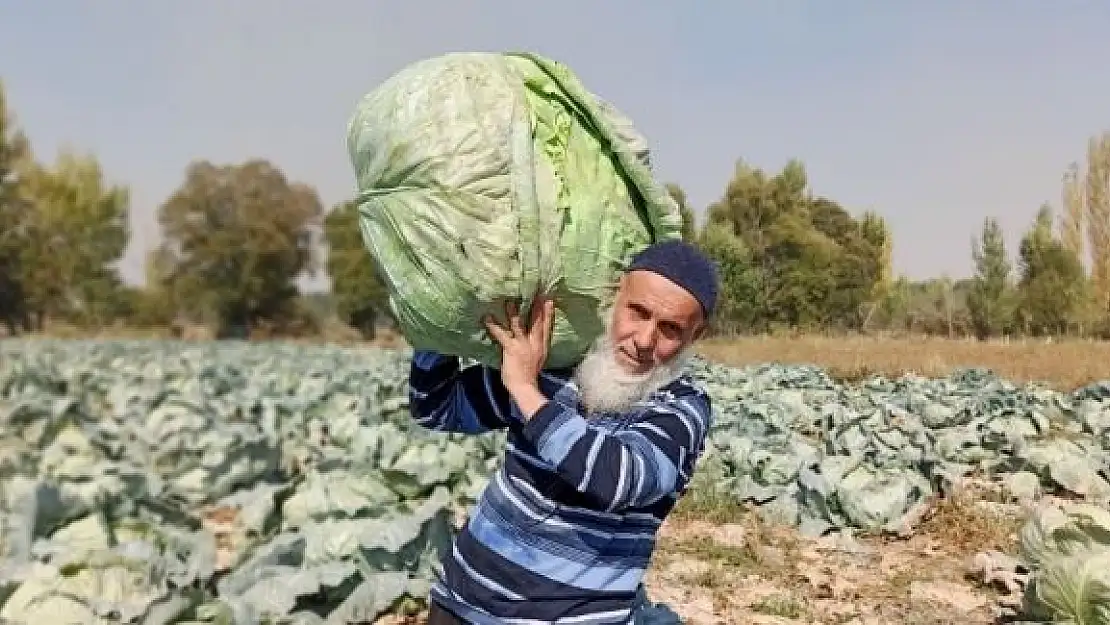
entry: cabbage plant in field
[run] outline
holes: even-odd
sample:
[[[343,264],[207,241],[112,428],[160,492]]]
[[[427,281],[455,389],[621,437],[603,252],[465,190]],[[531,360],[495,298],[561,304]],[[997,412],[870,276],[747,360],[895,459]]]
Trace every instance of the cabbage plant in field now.
[[[276,344],[43,341],[4,341],[0,347],[0,617],[11,623],[369,623],[385,612],[413,609],[422,602],[461,514],[473,501],[500,460],[502,436],[467,437],[427,432],[412,424],[407,413],[408,352]],[[1030,610],[1082,623],[1106,623],[1106,519],[1110,449],[1110,389],[1098,384],[1069,393],[1015,385],[983,372],[965,371],[942,380],[875,378],[859,385],[839,385],[818,368],[772,365],[736,370],[696,360],[695,373],[712,391],[716,419],[695,484],[814,535],[843,530],[906,531],[929,498],[970,473],[993,476],[1018,499],[1053,493],[1084,502],[1085,509],[1033,518],[1022,537],[1023,558],[1035,572],[1028,594]]]

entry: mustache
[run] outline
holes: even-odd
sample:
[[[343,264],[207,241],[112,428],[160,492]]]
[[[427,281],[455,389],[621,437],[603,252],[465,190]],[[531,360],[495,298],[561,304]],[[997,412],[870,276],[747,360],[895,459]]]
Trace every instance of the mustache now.
[[[576,370],[575,381],[580,391],[580,399],[587,410],[602,412],[619,412],[629,409],[636,402],[645,399],[652,393],[680,376],[687,360],[689,349],[663,364],[652,364],[644,373],[630,373],[621,363],[620,354],[628,355],[627,351],[613,341],[611,335],[605,334],[596,341]]]

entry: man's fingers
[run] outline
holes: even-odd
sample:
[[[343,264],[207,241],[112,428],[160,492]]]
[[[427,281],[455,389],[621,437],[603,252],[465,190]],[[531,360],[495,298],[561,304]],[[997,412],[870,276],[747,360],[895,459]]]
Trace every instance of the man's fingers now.
[[[483,320],[484,324],[492,338],[503,346],[512,338],[494,319],[491,315],[487,315]]]
[[[555,314],[555,304],[553,300],[545,301],[545,311],[543,333],[543,343],[545,351],[549,349],[552,338]]]
[[[518,303],[514,301],[507,301],[504,308],[509,322],[504,325],[497,323],[492,315],[487,315],[482,319],[490,335],[504,347],[511,341],[524,339],[535,348],[546,351],[549,346],[554,322],[554,301],[549,297],[537,295],[533,302],[529,317],[529,327],[525,328],[522,322]]]
[[[550,342],[553,329],[554,319],[555,313],[554,315],[555,302],[551,299],[545,299],[543,303],[544,314],[543,317],[543,335],[545,343],[546,344]]]
[[[529,327],[535,329],[542,321],[543,315],[545,311],[543,304],[545,299],[538,295],[533,299],[531,312]]]
[[[538,349],[546,350],[550,343],[552,329],[554,316],[554,301],[549,298],[546,297],[537,299],[533,315],[532,333],[530,337],[534,346]]]
[[[509,312],[509,327],[514,334],[519,337],[523,337],[527,334],[521,323],[519,308],[515,302],[511,302]]]

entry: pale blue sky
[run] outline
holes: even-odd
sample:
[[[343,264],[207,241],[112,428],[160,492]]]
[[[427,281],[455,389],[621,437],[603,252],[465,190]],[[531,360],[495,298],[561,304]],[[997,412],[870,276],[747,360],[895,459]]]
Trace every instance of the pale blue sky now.
[[[272,159],[293,178],[314,184],[328,206],[351,195],[353,178],[344,147],[346,122],[358,97],[407,63],[447,51],[530,49],[569,63],[587,86],[628,113],[651,142],[660,178],[683,185],[698,211],[720,196],[738,158],[774,169],[795,155],[806,162],[815,191],[839,201],[852,211],[878,209],[893,226],[895,270],[914,276],[969,272],[969,240],[987,214],[998,216],[1013,244],[1044,200],[1058,204],[1061,174],[1069,161],[1083,159],[1088,137],[1110,127],[1110,3],[1072,0],[885,2],[874,0],[688,2],[653,0],[530,2],[518,0],[373,2],[369,0],[198,0],[167,2],[47,0],[39,2],[6,1],[0,24],[0,77],[40,159],[51,159],[63,144],[98,154],[111,178],[133,186],[135,236],[123,270],[131,280],[141,275],[142,252],[156,243],[155,208],[178,185],[191,158],[230,162],[257,156]]]

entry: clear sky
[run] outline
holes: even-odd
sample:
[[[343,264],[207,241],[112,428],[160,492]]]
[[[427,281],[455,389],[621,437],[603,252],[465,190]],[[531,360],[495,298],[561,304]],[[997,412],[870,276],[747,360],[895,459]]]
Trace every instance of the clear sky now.
[[[328,207],[352,194],[353,176],[345,151],[345,125],[358,97],[407,63],[447,51],[529,49],[565,62],[595,91],[628,113],[652,144],[660,178],[682,184],[698,211],[719,197],[738,159],[776,170],[792,156],[805,160],[814,191],[829,196],[855,212],[873,208],[887,217],[893,230],[895,270],[916,277],[970,272],[969,241],[988,214],[999,217],[1012,245],[1045,200],[1059,205],[1061,175],[1069,161],[1083,160],[1088,138],[1110,126],[1110,2],[1067,0],[884,2],[880,0],[764,1],[564,0],[560,2],[416,0],[381,2],[366,0],[191,0],[187,2],[6,1],[0,25],[0,77],[40,159],[51,160],[62,145],[96,153],[112,179],[133,187],[134,241],[122,268],[129,279],[141,277],[142,253],[156,243],[155,208],[180,182],[189,160],[203,158],[222,163],[269,157],[293,178],[314,184]]]

